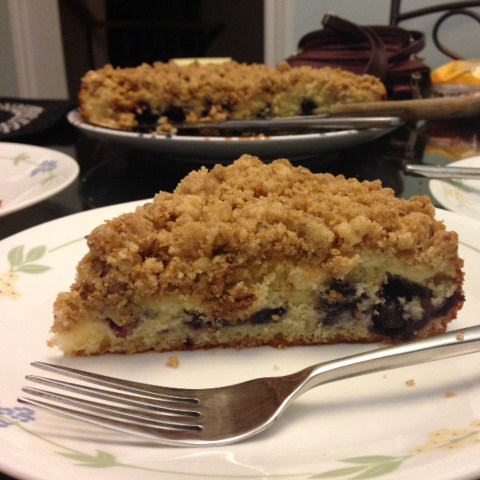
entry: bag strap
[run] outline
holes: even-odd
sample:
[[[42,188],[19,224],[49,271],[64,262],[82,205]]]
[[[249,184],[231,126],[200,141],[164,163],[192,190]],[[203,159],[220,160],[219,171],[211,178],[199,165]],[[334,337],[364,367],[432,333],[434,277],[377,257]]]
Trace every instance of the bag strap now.
[[[401,47],[394,50],[390,48],[389,63],[395,63],[399,61],[407,59],[412,55],[416,54],[422,50],[426,46],[425,36],[423,32],[412,30],[405,30],[398,27],[388,26],[370,26],[365,28],[373,30],[382,38],[385,44],[394,43],[396,39]]]
[[[336,15],[326,14],[321,22],[323,26],[334,31],[344,33],[361,41],[367,41],[371,48],[369,58],[365,67],[364,72],[378,77],[383,81],[386,77],[389,66],[389,60],[387,51],[384,43],[379,35],[372,29],[359,26]]]

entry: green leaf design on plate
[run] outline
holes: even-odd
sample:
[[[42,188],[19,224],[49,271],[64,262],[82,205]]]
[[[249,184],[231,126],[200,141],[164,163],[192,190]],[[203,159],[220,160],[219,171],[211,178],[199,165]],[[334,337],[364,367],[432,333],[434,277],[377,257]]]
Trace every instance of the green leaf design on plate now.
[[[18,299],[21,295],[14,284],[19,280],[18,273],[35,274],[41,274],[50,270],[52,267],[35,263],[47,254],[60,249],[84,239],[83,237],[59,245],[47,251],[47,245],[42,245],[34,246],[25,253],[25,245],[18,245],[14,247],[7,253],[7,257],[10,268],[5,272],[0,274],[0,297],[8,297],[14,299]]]
[[[38,260],[44,256],[46,252],[46,245],[41,245],[31,248],[25,256],[25,245],[20,245],[11,249],[8,254],[8,259],[10,266],[10,272],[19,272],[31,274],[38,274],[43,273],[51,269],[51,267],[34,263],[31,263]]]
[[[311,479],[325,479],[330,478],[343,477],[351,475],[359,472],[364,470],[364,467],[360,466],[356,466],[352,467],[345,467],[332,470],[319,474],[309,477]]]
[[[374,464],[378,463],[387,462],[397,461],[401,459],[403,460],[403,457],[388,456],[380,455],[376,455],[374,456],[364,456],[342,459],[342,461],[346,463],[363,464]]]
[[[29,250],[26,256],[26,260],[27,262],[31,262],[35,261],[39,259],[44,255],[46,251],[46,247],[45,245],[41,245],[33,248]]]
[[[345,467],[332,470],[316,475],[309,478],[316,479],[336,478],[343,477],[352,480],[370,479],[384,475],[393,471],[400,467],[403,462],[410,457],[405,455],[401,457],[377,455],[354,457],[340,460],[344,463],[350,463],[356,465],[351,467]]]
[[[34,264],[26,264],[17,268],[16,271],[25,273],[34,274],[38,274],[43,273],[51,269],[51,267],[42,265]]]
[[[22,264],[24,256],[23,251],[24,249],[24,245],[20,245],[16,247],[15,247],[8,252],[8,260],[12,269]]]
[[[28,160],[29,156],[27,153],[21,153],[13,157],[13,164],[16,165],[17,165],[23,161],[24,161]]]
[[[391,462],[381,463],[368,468],[361,474],[350,478],[353,480],[368,479],[385,475],[397,469],[401,465],[402,461],[398,461],[396,462]]]
[[[60,455],[67,457],[78,462],[77,465],[86,467],[95,468],[106,468],[118,465],[118,463],[115,456],[107,452],[103,451],[97,451],[97,456],[90,455],[79,452],[59,452]]]

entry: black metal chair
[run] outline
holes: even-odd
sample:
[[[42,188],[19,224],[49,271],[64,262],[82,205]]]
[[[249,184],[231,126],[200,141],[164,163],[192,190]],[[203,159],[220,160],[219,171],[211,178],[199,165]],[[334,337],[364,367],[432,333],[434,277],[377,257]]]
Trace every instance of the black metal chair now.
[[[436,3],[430,7],[426,7],[403,12],[401,10],[401,0],[391,0],[390,17],[389,21],[390,25],[396,26],[403,21],[427,15],[444,12],[435,22],[432,31],[432,39],[437,49],[452,59],[462,59],[464,57],[443,45],[439,39],[439,31],[443,23],[449,18],[456,15],[463,15],[474,19],[480,23],[480,13],[471,9],[475,7],[480,7],[480,1],[464,1],[441,3]]]

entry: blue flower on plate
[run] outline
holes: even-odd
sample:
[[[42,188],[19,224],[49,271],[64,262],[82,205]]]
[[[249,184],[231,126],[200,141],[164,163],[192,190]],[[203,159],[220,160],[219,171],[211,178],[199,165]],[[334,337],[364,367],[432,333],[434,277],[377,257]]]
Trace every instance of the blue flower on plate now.
[[[20,422],[24,423],[34,421],[35,419],[35,412],[32,408],[26,407],[17,406],[13,407],[0,407],[0,428],[4,428],[8,427],[12,425],[16,422]]]
[[[44,160],[31,172],[30,176],[34,176],[41,173],[47,173],[52,171],[56,169],[57,167],[57,161],[55,160]]]

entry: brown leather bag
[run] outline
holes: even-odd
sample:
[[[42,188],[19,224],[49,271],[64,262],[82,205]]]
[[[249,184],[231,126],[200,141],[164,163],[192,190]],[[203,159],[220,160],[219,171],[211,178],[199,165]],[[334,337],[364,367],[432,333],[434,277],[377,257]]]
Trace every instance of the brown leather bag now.
[[[292,66],[308,65],[314,67],[322,67],[326,66],[339,67],[357,74],[367,73],[378,77],[386,85],[388,98],[393,99],[402,99],[426,96],[430,85],[430,68],[416,55],[425,47],[425,37],[423,33],[391,26],[359,26],[336,15],[326,14],[322,22],[324,29],[308,33],[301,38],[298,45],[299,52],[285,60]]]

